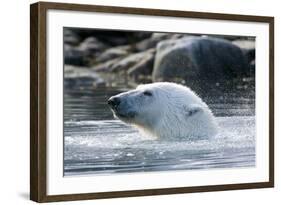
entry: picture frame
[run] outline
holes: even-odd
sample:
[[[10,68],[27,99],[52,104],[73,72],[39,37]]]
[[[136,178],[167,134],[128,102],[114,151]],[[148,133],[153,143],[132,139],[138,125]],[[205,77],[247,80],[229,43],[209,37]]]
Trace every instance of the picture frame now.
[[[171,194],[176,194],[200,192],[262,188],[274,187],[274,17],[214,13],[152,9],[119,7],[91,5],[43,2],[38,2],[30,6],[30,199],[37,202],[46,202],[97,199],[108,198],[141,196]],[[51,175],[52,169],[48,166],[52,158],[47,154],[57,153],[56,149],[59,145],[54,147],[50,147],[51,135],[48,117],[50,118],[50,102],[48,98],[51,93],[50,80],[57,73],[50,74],[49,65],[50,65],[48,41],[50,40],[50,35],[49,26],[56,16],[49,16],[50,11],[55,11],[63,13],[62,17],[68,13],[79,13],[88,15],[95,13],[105,15],[109,14],[114,15],[123,15],[125,19],[129,16],[141,18],[147,18],[154,17],[163,21],[163,25],[171,19],[179,19],[183,21],[187,19],[216,21],[225,23],[232,22],[238,24],[246,23],[265,26],[266,46],[268,53],[264,54],[267,67],[264,72],[266,73],[268,85],[265,85],[267,104],[265,111],[256,110],[256,113],[265,113],[266,121],[260,121],[268,126],[266,129],[267,136],[263,136],[267,141],[265,149],[267,162],[263,168],[266,177],[261,180],[257,180],[228,183],[221,182],[216,184],[190,185],[165,185],[154,188],[136,188],[118,189],[102,191],[64,192],[54,194],[50,194],[48,190],[51,186],[49,182]],[[55,137],[62,139],[63,133]],[[149,174],[146,175],[152,175],[156,177],[157,173]],[[169,32],[168,25],[165,31]],[[58,189],[64,187],[58,185]],[[105,29],[109,29],[105,24]],[[61,176],[63,179],[63,174],[61,171]],[[131,183],[130,180],[125,183]]]

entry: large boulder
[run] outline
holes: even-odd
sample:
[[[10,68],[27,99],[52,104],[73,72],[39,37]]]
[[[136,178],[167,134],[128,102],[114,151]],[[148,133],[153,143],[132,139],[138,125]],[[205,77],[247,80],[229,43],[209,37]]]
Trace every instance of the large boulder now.
[[[231,79],[249,74],[249,69],[247,64],[247,60],[242,51],[239,47],[231,43],[230,41],[217,38],[207,37],[185,37],[185,38],[173,40],[168,40],[158,43],[154,65],[153,74],[153,81],[183,81],[188,84],[193,83],[205,84],[209,82],[213,82],[216,83],[225,80]]]

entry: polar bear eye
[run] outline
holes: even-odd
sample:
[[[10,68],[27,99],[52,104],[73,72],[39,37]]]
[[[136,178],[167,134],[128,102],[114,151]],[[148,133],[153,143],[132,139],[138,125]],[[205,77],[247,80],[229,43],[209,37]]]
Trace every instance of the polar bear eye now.
[[[152,93],[149,91],[144,91],[143,94],[147,96],[152,96]]]

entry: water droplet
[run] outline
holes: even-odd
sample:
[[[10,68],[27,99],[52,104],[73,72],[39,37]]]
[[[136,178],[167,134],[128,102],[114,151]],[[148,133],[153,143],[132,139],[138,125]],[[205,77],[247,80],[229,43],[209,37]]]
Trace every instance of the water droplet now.
[[[127,153],[126,156],[130,156],[128,157],[133,156],[135,155],[132,153]]]

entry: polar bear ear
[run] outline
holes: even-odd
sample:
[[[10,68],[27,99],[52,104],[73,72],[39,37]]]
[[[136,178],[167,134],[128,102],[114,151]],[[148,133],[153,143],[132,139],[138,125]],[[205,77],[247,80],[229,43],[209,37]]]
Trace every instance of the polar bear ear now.
[[[185,106],[184,105],[184,110],[185,114],[187,117],[191,117],[203,111],[203,108],[200,106],[196,104],[191,104],[193,105]]]

